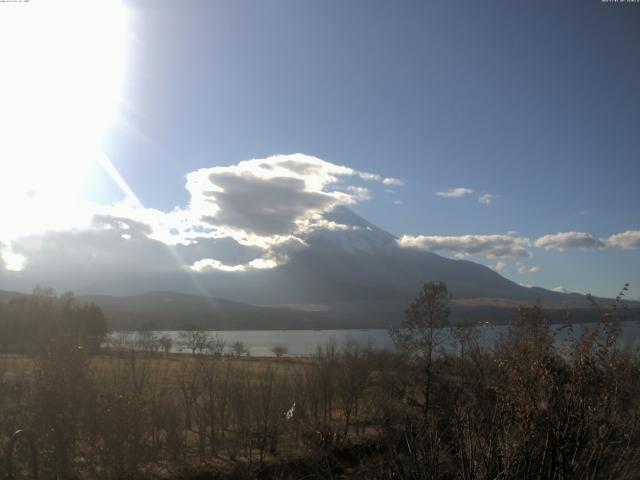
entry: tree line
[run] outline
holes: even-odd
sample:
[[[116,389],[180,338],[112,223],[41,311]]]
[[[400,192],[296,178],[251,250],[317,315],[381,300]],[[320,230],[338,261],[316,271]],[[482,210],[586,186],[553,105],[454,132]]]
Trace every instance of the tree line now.
[[[109,331],[108,323],[100,307],[92,303],[85,304],[78,302],[73,293],[68,292],[58,296],[51,288],[36,287],[31,294],[13,298],[5,303],[0,302],[0,350],[4,352],[27,353],[44,349],[48,342],[61,336],[70,336],[77,339],[77,343],[93,352],[98,350]]]

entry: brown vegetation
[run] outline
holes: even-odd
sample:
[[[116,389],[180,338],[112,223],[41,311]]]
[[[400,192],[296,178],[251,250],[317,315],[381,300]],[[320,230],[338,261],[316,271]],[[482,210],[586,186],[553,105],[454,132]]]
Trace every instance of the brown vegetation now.
[[[640,468],[637,422],[640,411],[640,359],[637,352],[616,349],[616,308],[605,311],[599,323],[578,336],[569,321],[559,330],[550,327],[540,306],[521,307],[512,325],[493,348],[480,348],[475,325],[459,325],[455,331],[456,353],[444,353],[440,328],[448,322],[446,286],[430,283],[407,311],[407,320],[393,331],[398,351],[378,351],[354,341],[321,346],[313,359],[284,358],[256,361],[243,355],[244,345],[232,346],[238,357],[216,354],[225,341],[184,335],[190,346],[187,355],[168,354],[166,340],[144,337],[138,345],[123,344],[96,354],[78,344],[77,337],[65,335],[50,339],[41,350],[26,355],[4,354],[0,361],[0,430],[3,442],[19,427],[32,432],[39,450],[42,478],[251,478],[508,479],[635,478]]]

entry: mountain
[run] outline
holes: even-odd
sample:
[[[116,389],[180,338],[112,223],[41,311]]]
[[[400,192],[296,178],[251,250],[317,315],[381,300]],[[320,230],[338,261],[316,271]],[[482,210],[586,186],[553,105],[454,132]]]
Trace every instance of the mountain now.
[[[214,272],[202,277],[202,283],[213,296],[256,304],[321,304],[332,306],[337,304],[366,301],[397,301],[404,305],[411,300],[424,282],[432,280],[444,280],[455,298],[505,298],[533,301],[538,299],[552,301],[576,298],[572,296],[538,288],[527,288],[505,278],[488,267],[470,261],[449,259],[433,253],[398,247],[395,237],[363,219],[345,207],[338,207],[327,216],[327,220],[350,227],[345,230],[318,230],[305,237],[308,247],[292,253],[287,263],[275,269],[236,273]]]
[[[543,289],[527,288],[509,280],[487,267],[470,261],[449,259],[433,253],[398,247],[394,236],[370,223],[345,207],[338,207],[326,216],[326,220],[349,227],[347,229],[317,230],[303,238],[309,246],[290,254],[288,262],[274,269],[239,272],[210,271],[196,276],[188,273],[157,275],[150,277],[131,278],[108,283],[96,283],[81,290],[87,293],[97,292],[115,295],[140,294],[152,291],[175,291],[183,293],[206,295],[246,303],[265,305],[292,304],[331,304],[364,300],[411,299],[423,283],[430,280],[444,280],[455,298],[506,298],[556,300],[571,298],[567,295]]]
[[[401,318],[404,310],[415,297],[422,284],[431,280],[440,280],[446,283],[453,297],[451,318],[455,321],[465,318],[502,323],[508,321],[519,304],[540,302],[553,320],[561,321],[566,307],[575,311],[576,320],[594,320],[598,314],[582,295],[560,293],[540,288],[527,288],[509,280],[487,267],[470,261],[449,259],[433,253],[398,247],[394,236],[370,223],[345,207],[339,207],[326,215],[326,220],[344,227],[317,230],[304,237],[307,247],[291,253],[287,263],[273,269],[242,272],[227,272],[217,271],[195,275],[188,273],[158,275],[92,285],[79,292],[81,301],[91,301],[101,306],[116,328],[140,328],[171,329],[192,327],[218,329],[345,328],[384,327]]]

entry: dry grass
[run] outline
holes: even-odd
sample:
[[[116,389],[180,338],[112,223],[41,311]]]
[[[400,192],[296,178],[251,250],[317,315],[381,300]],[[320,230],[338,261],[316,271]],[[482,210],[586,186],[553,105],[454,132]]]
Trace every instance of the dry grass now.
[[[472,324],[458,331],[461,350],[455,354],[411,355],[407,352],[376,352],[354,342],[339,350],[328,344],[314,358],[243,358],[151,352],[132,349],[106,350],[98,355],[90,355],[67,338],[55,340],[36,356],[0,355],[0,435],[6,436],[18,428],[29,428],[38,440],[44,478],[112,479],[131,478],[216,478],[212,472],[232,478],[357,478],[418,480],[444,478],[467,480],[512,479],[633,478],[640,467],[640,436],[636,427],[640,419],[640,355],[615,348],[616,325],[608,316],[592,330],[577,334],[568,323],[559,346],[539,307],[521,308],[514,324],[493,349],[482,348],[475,340]]]

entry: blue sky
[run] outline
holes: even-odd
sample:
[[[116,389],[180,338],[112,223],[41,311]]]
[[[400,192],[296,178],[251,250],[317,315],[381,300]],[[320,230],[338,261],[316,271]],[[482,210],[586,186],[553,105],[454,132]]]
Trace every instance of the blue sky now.
[[[640,229],[640,133],[640,8],[636,5],[603,4],[599,2],[340,2],[195,2],[176,9],[176,2],[130,3],[136,11],[126,96],[139,116],[135,125],[150,141],[122,129],[113,135],[110,148],[114,162],[145,203],[167,209],[189,200],[180,178],[193,169],[283,153],[305,152],[335,163],[403,179],[407,183],[392,194],[378,191],[373,199],[352,209],[393,234],[434,235],[488,234],[515,231],[534,238],[550,233],[578,231],[605,237],[621,231]],[[538,274],[503,273],[522,283],[585,288],[611,295],[625,280],[640,286],[640,255],[638,250],[573,252],[536,251],[529,263],[541,266]],[[499,195],[489,206],[478,203],[477,196],[444,199],[433,194],[456,186]]]
[[[535,246],[536,238],[561,232],[589,233],[597,240],[640,228],[640,133],[640,5],[583,1],[431,1],[427,2],[337,1],[168,1],[127,2],[127,53],[119,118],[105,140],[105,154],[144,206],[166,212],[189,205],[192,193],[185,188],[186,175],[202,168],[222,167],[275,155],[301,153],[360,171],[403,180],[404,186],[369,185],[370,199],[349,205],[359,215],[398,236],[508,235],[530,240],[530,257],[498,258],[472,254],[470,258],[500,269],[502,274],[520,283],[614,295],[624,282],[631,282],[631,297],[640,297],[640,240],[636,237],[595,248],[544,249]],[[104,205],[122,198],[122,191],[102,172],[88,192],[93,201]],[[461,196],[438,196],[456,187],[474,191]],[[493,195],[487,204],[478,201],[485,194]]]

